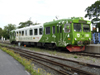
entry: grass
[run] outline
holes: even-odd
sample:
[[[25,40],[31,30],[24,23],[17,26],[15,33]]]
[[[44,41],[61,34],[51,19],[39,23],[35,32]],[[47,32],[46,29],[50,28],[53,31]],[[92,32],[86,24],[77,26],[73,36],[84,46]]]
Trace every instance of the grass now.
[[[10,50],[8,50],[8,49],[4,47],[0,47],[0,49],[12,56],[14,58],[22,64],[28,72],[32,75],[54,75],[52,74],[47,72],[43,69],[42,68],[38,68],[36,69],[34,65],[33,63],[32,65],[32,60],[28,60],[22,57],[18,54],[14,53],[14,51]],[[2,44],[0,44],[1,45],[6,46],[8,45]],[[11,46],[14,47],[15,47],[15,45]],[[36,50],[38,49],[37,47]]]
[[[79,58],[76,56],[74,56],[74,58]]]

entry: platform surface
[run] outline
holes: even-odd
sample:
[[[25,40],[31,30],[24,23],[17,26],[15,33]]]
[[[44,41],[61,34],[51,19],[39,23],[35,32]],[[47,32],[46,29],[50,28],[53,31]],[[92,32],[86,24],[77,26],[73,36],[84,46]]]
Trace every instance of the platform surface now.
[[[86,45],[89,46],[100,46],[100,44],[88,44],[90,45]]]
[[[86,46],[85,52],[89,52],[96,53],[100,53],[100,44],[90,44]]]
[[[31,75],[27,73],[29,72],[25,71],[25,70],[23,66],[17,61],[12,57],[6,53],[1,50],[0,51],[0,75]]]

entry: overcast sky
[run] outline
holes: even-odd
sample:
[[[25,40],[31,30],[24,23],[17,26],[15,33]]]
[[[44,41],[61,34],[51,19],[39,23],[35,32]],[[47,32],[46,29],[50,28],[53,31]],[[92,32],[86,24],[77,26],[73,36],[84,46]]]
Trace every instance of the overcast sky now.
[[[5,28],[3,27],[11,23],[12,24],[16,24],[14,25],[18,26],[20,22],[24,22],[30,19],[32,20],[30,21],[42,23],[50,21],[54,21],[52,20],[55,19],[55,16],[59,16],[59,19],[71,17],[84,17],[85,13],[86,13],[85,10],[85,9],[96,1],[97,0],[0,0],[0,27],[3,28]]]

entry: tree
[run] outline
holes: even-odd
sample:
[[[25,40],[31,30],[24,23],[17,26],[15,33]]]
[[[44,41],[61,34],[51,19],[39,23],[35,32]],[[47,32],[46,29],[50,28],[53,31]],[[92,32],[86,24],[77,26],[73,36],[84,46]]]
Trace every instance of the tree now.
[[[20,22],[19,25],[21,25],[17,28],[21,28],[32,25],[33,23],[33,22],[29,20],[25,22]]]
[[[100,15],[100,1],[96,1],[95,3],[90,6],[87,7],[85,11],[87,12],[85,15],[85,17],[89,17],[87,18],[92,19],[91,21],[93,25],[94,23],[94,21],[100,21],[99,17]],[[96,23],[96,27],[99,27],[100,30],[100,23]]]
[[[90,6],[87,7],[85,11],[88,13],[84,16],[86,17],[89,17],[90,20],[93,16],[94,17],[98,18],[100,15],[100,1],[96,1],[95,3]]]
[[[9,39],[10,35],[10,31],[16,29],[16,25],[14,24],[9,24],[6,26],[4,26],[3,34],[3,38],[4,37],[7,39]]]
[[[2,36],[3,35],[3,31],[1,27],[0,30],[0,40]]]
[[[20,22],[19,25],[21,25],[17,28],[22,28],[26,26],[26,23],[24,22]]]
[[[21,25],[17,28],[21,28],[32,25],[37,25],[41,23],[33,23],[33,22],[29,20],[25,22],[20,22],[19,25]]]

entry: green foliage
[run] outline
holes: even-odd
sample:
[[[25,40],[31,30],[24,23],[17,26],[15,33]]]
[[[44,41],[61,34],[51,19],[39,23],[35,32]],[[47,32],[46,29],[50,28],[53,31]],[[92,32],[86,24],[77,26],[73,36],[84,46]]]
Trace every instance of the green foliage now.
[[[3,35],[3,31],[1,27],[0,30],[0,39]]]
[[[77,56],[74,56],[74,58],[77,58]]]
[[[100,13],[100,1],[96,1],[95,3],[90,6],[87,7],[85,11],[88,13],[84,16],[87,17],[89,17],[90,20],[92,17],[97,17],[97,19],[100,15],[99,11]]]
[[[33,22],[29,20],[25,22],[20,22],[19,25],[21,25],[17,28],[21,28],[32,25],[38,25],[40,23],[33,23]]]
[[[7,39],[9,39],[10,35],[10,31],[16,29],[16,28],[15,24],[7,24],[9,25],[5,26],[4,27],[3,33],[2,31],[3,37],[5,37]]]
[[[94,21],[100,21],[99,17],[100,15],[100,0],[97,1],[93,4],[92,5],[87,7],[85,11],[87,12],[85,15],[85,17],[89,17],[89,19],[93,19],[91,21],[92,24],[94,24]],[[99,30],[100,30],[100,23],[95,24],[97,29],[98,26]],[[96,32],[96,30],[92,31],[95,32]],[[99,32],[100,32],[100,31],[99,31]]]

